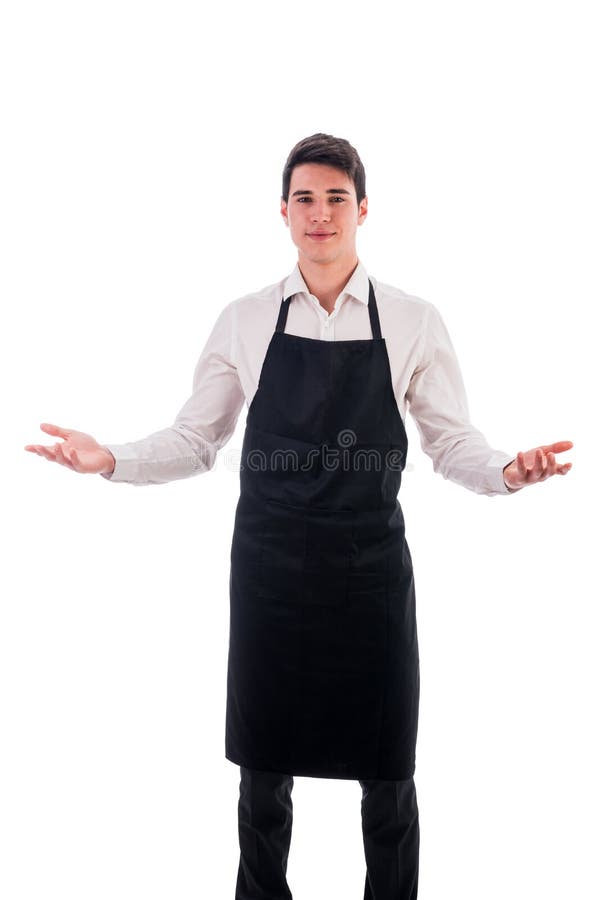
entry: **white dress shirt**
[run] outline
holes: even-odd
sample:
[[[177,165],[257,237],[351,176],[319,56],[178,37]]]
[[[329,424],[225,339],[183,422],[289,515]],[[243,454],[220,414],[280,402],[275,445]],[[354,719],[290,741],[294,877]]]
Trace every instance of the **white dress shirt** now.
[[[360,261],[329,314],[309,291],[297,265],[287,278],[229,303],[222,309],[196,364],[191,395],[176,416],[173,425],[132,443],[102,445],[111,451],[116,461],[113,474],[103,476],[108,480],[139,485],[156,484],[189,477],[213,468],[217,453],[233,434],[244,400],[248,408],[256,391],[267,348],[274,332],[281,301],[292,294],[285,333],[323,340],[371,339],[372,334],[368,312],[369,285],[367,272]],[[490,447],[482,433],[471,425],[463,381],[454,350],[440,314],[432,304],[379,281],[372,277],[383,336],[386,342],[394,393],[403,422],[409,410],[416,424],[423,450],[431,457],[435,471],[473,491],[489,495],[509,493],[501,470],[515,457]]]

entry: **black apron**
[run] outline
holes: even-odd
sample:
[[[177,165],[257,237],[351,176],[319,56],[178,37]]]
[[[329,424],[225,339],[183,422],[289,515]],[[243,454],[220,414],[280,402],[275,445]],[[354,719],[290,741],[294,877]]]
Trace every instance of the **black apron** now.
[[[231,548],[230,615],[226,718],[226,758],[247,768],[306,776],[357,779],[405,779],[414,775],[419,701],[419,662],[413,572],[398,495],[408,440],[393,390],[387,348],[381,332],[373,285],[369,282],[369,311],[373,340],[323,341],[284,333],[291,296],[282,301],[277,323],[262,366],[258,388],[249,407],[241,456],[240,487]]]

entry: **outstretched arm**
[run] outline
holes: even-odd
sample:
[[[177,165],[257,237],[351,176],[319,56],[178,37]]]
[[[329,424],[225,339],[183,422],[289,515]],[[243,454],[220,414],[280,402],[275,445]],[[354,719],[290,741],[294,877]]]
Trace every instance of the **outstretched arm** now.
[[[574,444],[570,441],[561,441],[549,445],[545,445],[523,452],[519,452],[516,458],[505,467],[503,471],[505,484],[512,492],[527,486],[546,480],[556,474],[565,475],[571,468],[572,463],[557,463],[556,454],[564,452],[572,448]]]
[[[113,482],[128,482],[135,485],[157,484],[188,477],[207,471],[213,466],[217,452],[231,436],[244,400],[244,394],[232,356],[234,300],[221,312],[198,360],[194,374],[192,394],[178,413],[172,425],[137,441],[124,444],[99,444],[91,435],[50,423],[42,423],[42,430],[65,441],[52,445],[29,444],[25,449],[81,473],[96,473]]]

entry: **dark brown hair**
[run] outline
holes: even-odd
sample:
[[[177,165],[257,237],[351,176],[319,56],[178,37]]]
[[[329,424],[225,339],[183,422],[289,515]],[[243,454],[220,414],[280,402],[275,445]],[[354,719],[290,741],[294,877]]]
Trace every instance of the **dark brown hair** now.
[[[282,185],[282,199],[287,203],[289,195],[290,183],[293,169],[297,166],[306,163],[315,163],[329,166],[344,171],[354,183],[358,204],[366,195],[366,181],[364,167],[356,150],[347,140],[322,133],[317,133],[303,139],[292,148],[284,167]]]

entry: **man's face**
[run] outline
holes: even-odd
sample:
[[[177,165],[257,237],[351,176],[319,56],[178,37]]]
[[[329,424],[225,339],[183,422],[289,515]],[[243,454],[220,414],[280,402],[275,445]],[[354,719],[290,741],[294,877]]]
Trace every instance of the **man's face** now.
[[[356,230],[367,216],[367,197],[358,204],[354,183],[345,172],[322,164],[306,163],[295,167],[292,173],[288,201],[281,200],[281,213],[285,222],[289,226],[292,239],[298,250],[300,263],[305,259],[324,265],[336,262],[349,265],[356,262]]]

